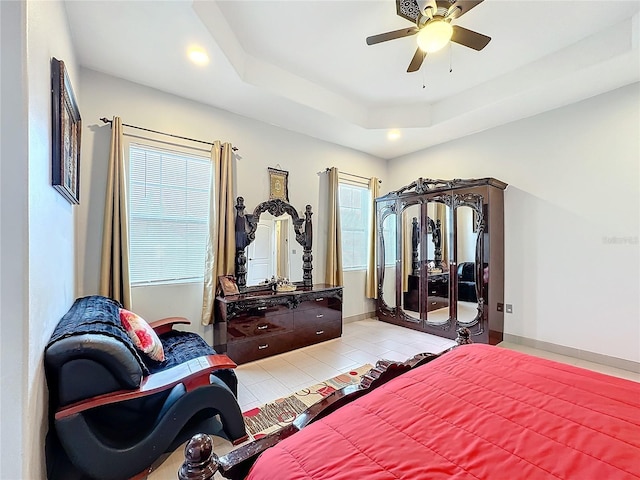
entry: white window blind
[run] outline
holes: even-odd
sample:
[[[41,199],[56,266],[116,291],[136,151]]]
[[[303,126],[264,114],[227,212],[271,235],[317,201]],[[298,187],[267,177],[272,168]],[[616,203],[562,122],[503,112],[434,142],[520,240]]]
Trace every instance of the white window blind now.
[[[132,285],[159,283],[177,283],[203,280],[207,239],[208,235],[211,164],[210,158],[154,148],[145,145],[131,144],[129,150],[129,162],[130,204],[129,208],[130,228],[130,277]]]
[[[370,204],[369,198],[370,196],[368,188],[349,183],[339,182],[339,200],[342,249],[342,266],[344,270],[359,270],[366,269],[368,261],[368,228]]]

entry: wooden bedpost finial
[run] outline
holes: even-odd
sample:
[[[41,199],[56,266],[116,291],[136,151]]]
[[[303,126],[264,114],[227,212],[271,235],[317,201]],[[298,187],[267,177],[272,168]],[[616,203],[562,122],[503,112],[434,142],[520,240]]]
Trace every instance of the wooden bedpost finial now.
[[[457,329],[457,333],[456,342],[458,345],[462,345],[471,344],[473,343],[471,339],[470,338],[470,332],[468,328],[465,327]]]
[[[178,472],[178,480],[212,480],[214,475],[218,470],[218,457],[213,451],[213,443],[211,437],[205,434],[195,434],[185,447],[185,460]]]

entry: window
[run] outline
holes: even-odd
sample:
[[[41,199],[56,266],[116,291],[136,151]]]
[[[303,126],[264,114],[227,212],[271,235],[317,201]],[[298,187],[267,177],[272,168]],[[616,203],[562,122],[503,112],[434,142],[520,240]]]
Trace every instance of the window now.
[[[344,270],[363,270],[367,268],[368,260],[368,230],[370,203],[370,195],[367,187],[340,182],[339,187],[339,195],[340,217],[342,244],[342,265]]]
[[[129,149],[130,204],[129,208],[130,230],[130,276],[132,285],[202,281],[205,264],[206,244],[208,236],[211,165],[210,158],[159,149],[132,143]]]

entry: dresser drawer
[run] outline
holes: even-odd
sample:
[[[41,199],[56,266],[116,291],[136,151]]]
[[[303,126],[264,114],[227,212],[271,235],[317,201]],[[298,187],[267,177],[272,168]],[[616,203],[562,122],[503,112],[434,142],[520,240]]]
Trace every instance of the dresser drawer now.
[[[327,308],[316,308],[312,309],[300,310],[295,311],[293,316],[294,320],[294,327],[296,331],[309,327],[309,328],[313,328],[313,326],[320,323],[332,322],[337,322],[341,323],[342,318],[342,314],[340,310],[338,310]]]
[[[244,318],[262,318],[274,315],[280,315],[286,313],[290,311],[286,304],[282,305],[268,305],[270,306],[256,304],[258,305],[253,305],[246,309],[247,310],[240,315]]]
[[[324,296],[318,297],[313,299],[301,302],[296,310],[305,310],[319,308],[328,308],[341,311],[342,307],[342,301],[334,297]]]
[[[449,303],[447,299],[446,298],[438,297],[429,297],[427,303],[427,311],[431,311],[439,309],[448,307]]]
[[[297,325],[295,331],[296,341],[299,346],[305,346],[335,338],[340,337],[342,332],[342,320],[341,318],[330,321],[307,322],[304,326]]]
[[[449,293],[448,291],[449,289],[448,278],[444,276],[439,276],[435,278],[430,278],[428,282],[428,295],[431,296],[448,297]]]
[[[231,342],[227,344],[227,354],[235,363],[240,364],[249,362],[267,357],[287,351],[295,347],[292,343],[293,340],[291,332],[287,334],[265,335],[247,340]]]
[[[286,311],[278,315],[273,314],[261,315],[256,315],[233,319],[229,324],[227,328],[227,341],[230,342],[247,339],[253,337],[271,334],[291,332],[293,329],[293,315],[290,311]]]

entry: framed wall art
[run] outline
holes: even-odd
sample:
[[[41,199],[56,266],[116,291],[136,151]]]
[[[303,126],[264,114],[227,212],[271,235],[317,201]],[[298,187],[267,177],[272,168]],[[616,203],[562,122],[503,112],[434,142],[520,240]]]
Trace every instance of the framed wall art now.
[[[234,295],[239,294],[239,290],[236,281],[235,277],[232,275],[224,275],[218,277],[219,283],[219,289],[223,296]]]
[[[269,199],[280,199],[288,203],[288,172],[286,171],[268,167],[269,177]]]
[[[81,119],[78,107],[64,62],[52,57],[51,64],[52,110],[52,186],[72,204],[79,204],[80,141],[81,135]]]

